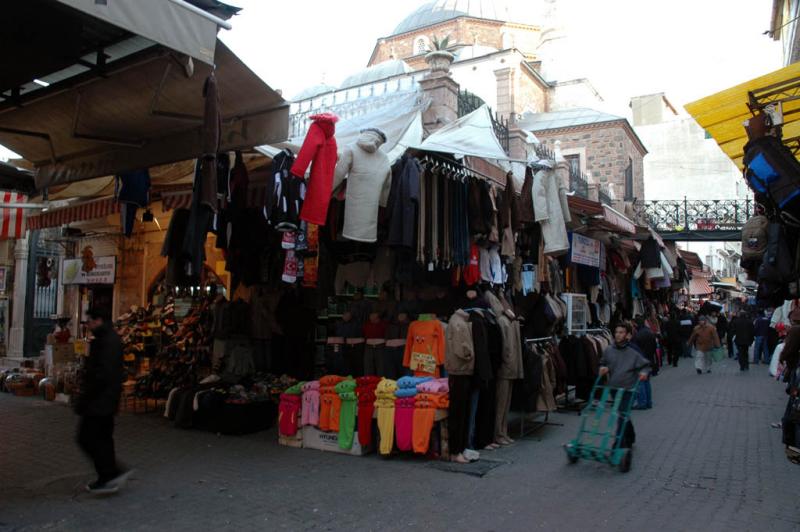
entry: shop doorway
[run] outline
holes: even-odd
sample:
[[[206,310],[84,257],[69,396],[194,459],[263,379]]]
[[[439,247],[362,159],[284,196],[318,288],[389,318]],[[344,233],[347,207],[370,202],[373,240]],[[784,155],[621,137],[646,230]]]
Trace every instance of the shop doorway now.
[[[85,286],[81,288],[81,301],[86,303],[82,310],[81,318],[83,321],[85,311],[91,308],[98,308],[104,310],[109,315],[113,315],[113,295],[114,285],[93,285],[89,286]]]

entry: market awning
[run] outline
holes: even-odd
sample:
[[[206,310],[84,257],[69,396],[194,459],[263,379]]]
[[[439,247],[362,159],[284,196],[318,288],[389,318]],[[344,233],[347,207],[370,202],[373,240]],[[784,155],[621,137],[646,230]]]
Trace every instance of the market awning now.
[[[56,0],[58,2],[113,25],[209,64],[213,64],[217,32],[219,27],[231,28],[229,23],[183,0],[138,0],[134,1]]]
[[[689,287],[689,294],[694,296],[709,295],[713,293],[713,290],[706,278],[700,275],[695,274],[693,278],[690,280]]]
[[[794,95],[800,86],[800,63],[794,63],[784,68],[735,86],[683,106],[716,142],[741,170],[743,166],[743,149],[748,140],[742,123],[753,116],[748,105],[752,95],[757,96],[762,93],[765,101],[782,100],[784,118],[783,135],[784,139],[800,138],[800,101]]]
[[[485,104],[478,109],[435,131],[421,143],[412,147],[420,150],[452,154],[458,157],[469,155],[488,159],[503,160],[509,160],[495,133],[489,108]]]
[[[33,163],[37,170],[35,178],[37,189],[194,158],[201,154],[201,134],[204,103],[203,87],[212,67],[197,63],[190,77],[171,52],[154,48],[116,63],[102,77],[94,75],[83,84],[59,91],[40,91],[42,96],[22,107],[0,106],[0,143]],[[288,128],[288,104],[245,65],[223,43],[217,42],[216,75],[219,89],[222,130],[220,151],[249,148],[257,145],[285,141]]]
[[[360,135],[361,130],[368,128],[377,128],[386,135],[387,141],[380,149],[386,154],[392,165],[410,146],[420,144],[423,136],[422,113],[429,106],[429,100],[420,91],[411,91],[404,94],[393,95],[385,104],[365,112],[360,112],[351,116],[340,118],[336,125],[336,138],[339,148],[355,143]],[[292,121],[300,121],[301,125],[296,130],[303,131],[302,135],[295,136],[277,145],[256,146],[257,151],[271,158],[283,149],[288,148],[297,153],[302,145],[308,128],[312,122],[306,117],[293,116]],[[338,108],[334,107],[330,110],[336,114]],[[349,111],[353,111],[352,106]]]
[[[60,226],[71,223],[89,220],[108,216],[120,212],[120,204],[112,197],[101,199],[77,203],[69,206],[45,211],[35,216],[28,217],[27,224],[29,229],[34,230]]]
[[[631,220],[608,205],[603,204],[603,219],[607,227],[611,230],[624,233],[635,234],[636,230],[636,226]]]

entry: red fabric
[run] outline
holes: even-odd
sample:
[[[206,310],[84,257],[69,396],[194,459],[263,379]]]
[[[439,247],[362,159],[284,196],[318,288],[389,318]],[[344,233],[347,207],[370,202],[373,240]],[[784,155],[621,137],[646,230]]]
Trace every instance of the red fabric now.
[[[298,417],[301,407],[301,397],[296,395],[281,394],[279,408],[279,430],[282,435],[289,436],[293,436],[297,433],[298,427]]]
[[[372,439],[372,427],[374,408],[374,404],[376,397],[374,391],[359,392],[358,409],[358,437],[360,445],[363,447],[370,446]]]
[[[293,175],[303,178],[310,164],[311,170],[305,198],[300,215],[301,219],[307,222],[322,226],[326,223],[328,208],[332,192],[333,179],[337,158],[337,145],[335,137],[335,123],[339,120],[336,115],[327,113],[309,116],[314,121],[310,127],[302,146],[291,169]]]
[[[480,257],[480,251],[478,246],[473,243],[470,249],[470,258],[468,266],[465,268],[463,276],[464,277],[464,281],[468,286],[472,286],[476,284],[480,281],[480,269],[479,265]]]
[[[386,335],[387,323],[384,321],[380,321],[376,323],[370,322],[372,321],[368,321],[363,325],[363,330],[364,338],[369,339],[385,339]]]

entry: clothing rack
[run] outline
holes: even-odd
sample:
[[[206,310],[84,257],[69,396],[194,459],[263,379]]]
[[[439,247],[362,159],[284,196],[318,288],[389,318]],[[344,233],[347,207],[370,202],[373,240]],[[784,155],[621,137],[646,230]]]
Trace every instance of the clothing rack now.
[[[582,333],[581,335],[589,334],[594,333],[601,333],[608,332],[608,329],[604,328],[587,328],[583,329],[573,329],[569,331],[569,334]]]
[[[522,412],[519,418],[519,432],[517,438],[521,439],[529,436],[540,429],[545,426],[563,426],[563,423],[549,422],[549,412],[544,412],[544,416],[543,420],[536,420],[530,427],[526,429],[526,418],[528,414],[524,412]],[[539,414],[538,412],[533,414]]]
[[[525,423],[527,414],[523,412],[519,419],[519,433],[518,438],[523,438],[537,431],[541,428],[548,425],[553,426],[563,426],[562,423],[549,422],[549,412],[544,412],[544,416],[543,420],[538,420],[532,424],[532,426],[526,429]],[[541,343],[546,342],[555,342],[555,336],[549,336],[547,337],[524,339],[525,344]]]
[[[449,160],[443,157],[431,154],[427,154],[422,158],[422,162],[428,164],[433,164],[455,172],[460,172],[466,177],[473,177],[479,179],[487,180],[499,186],[504,188],[505,184],[492,177],[473,169],[468,168],[462,164],[456,161]]]

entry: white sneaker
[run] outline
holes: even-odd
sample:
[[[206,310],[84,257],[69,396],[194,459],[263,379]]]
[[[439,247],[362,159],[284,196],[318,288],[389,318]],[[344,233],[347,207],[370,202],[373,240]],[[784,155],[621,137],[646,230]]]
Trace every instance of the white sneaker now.
[[[463,452],[463,456],[467,459],[471,461],[476,461],[480,459],[480,453],[477,451],[470,449],[465,449]]]

